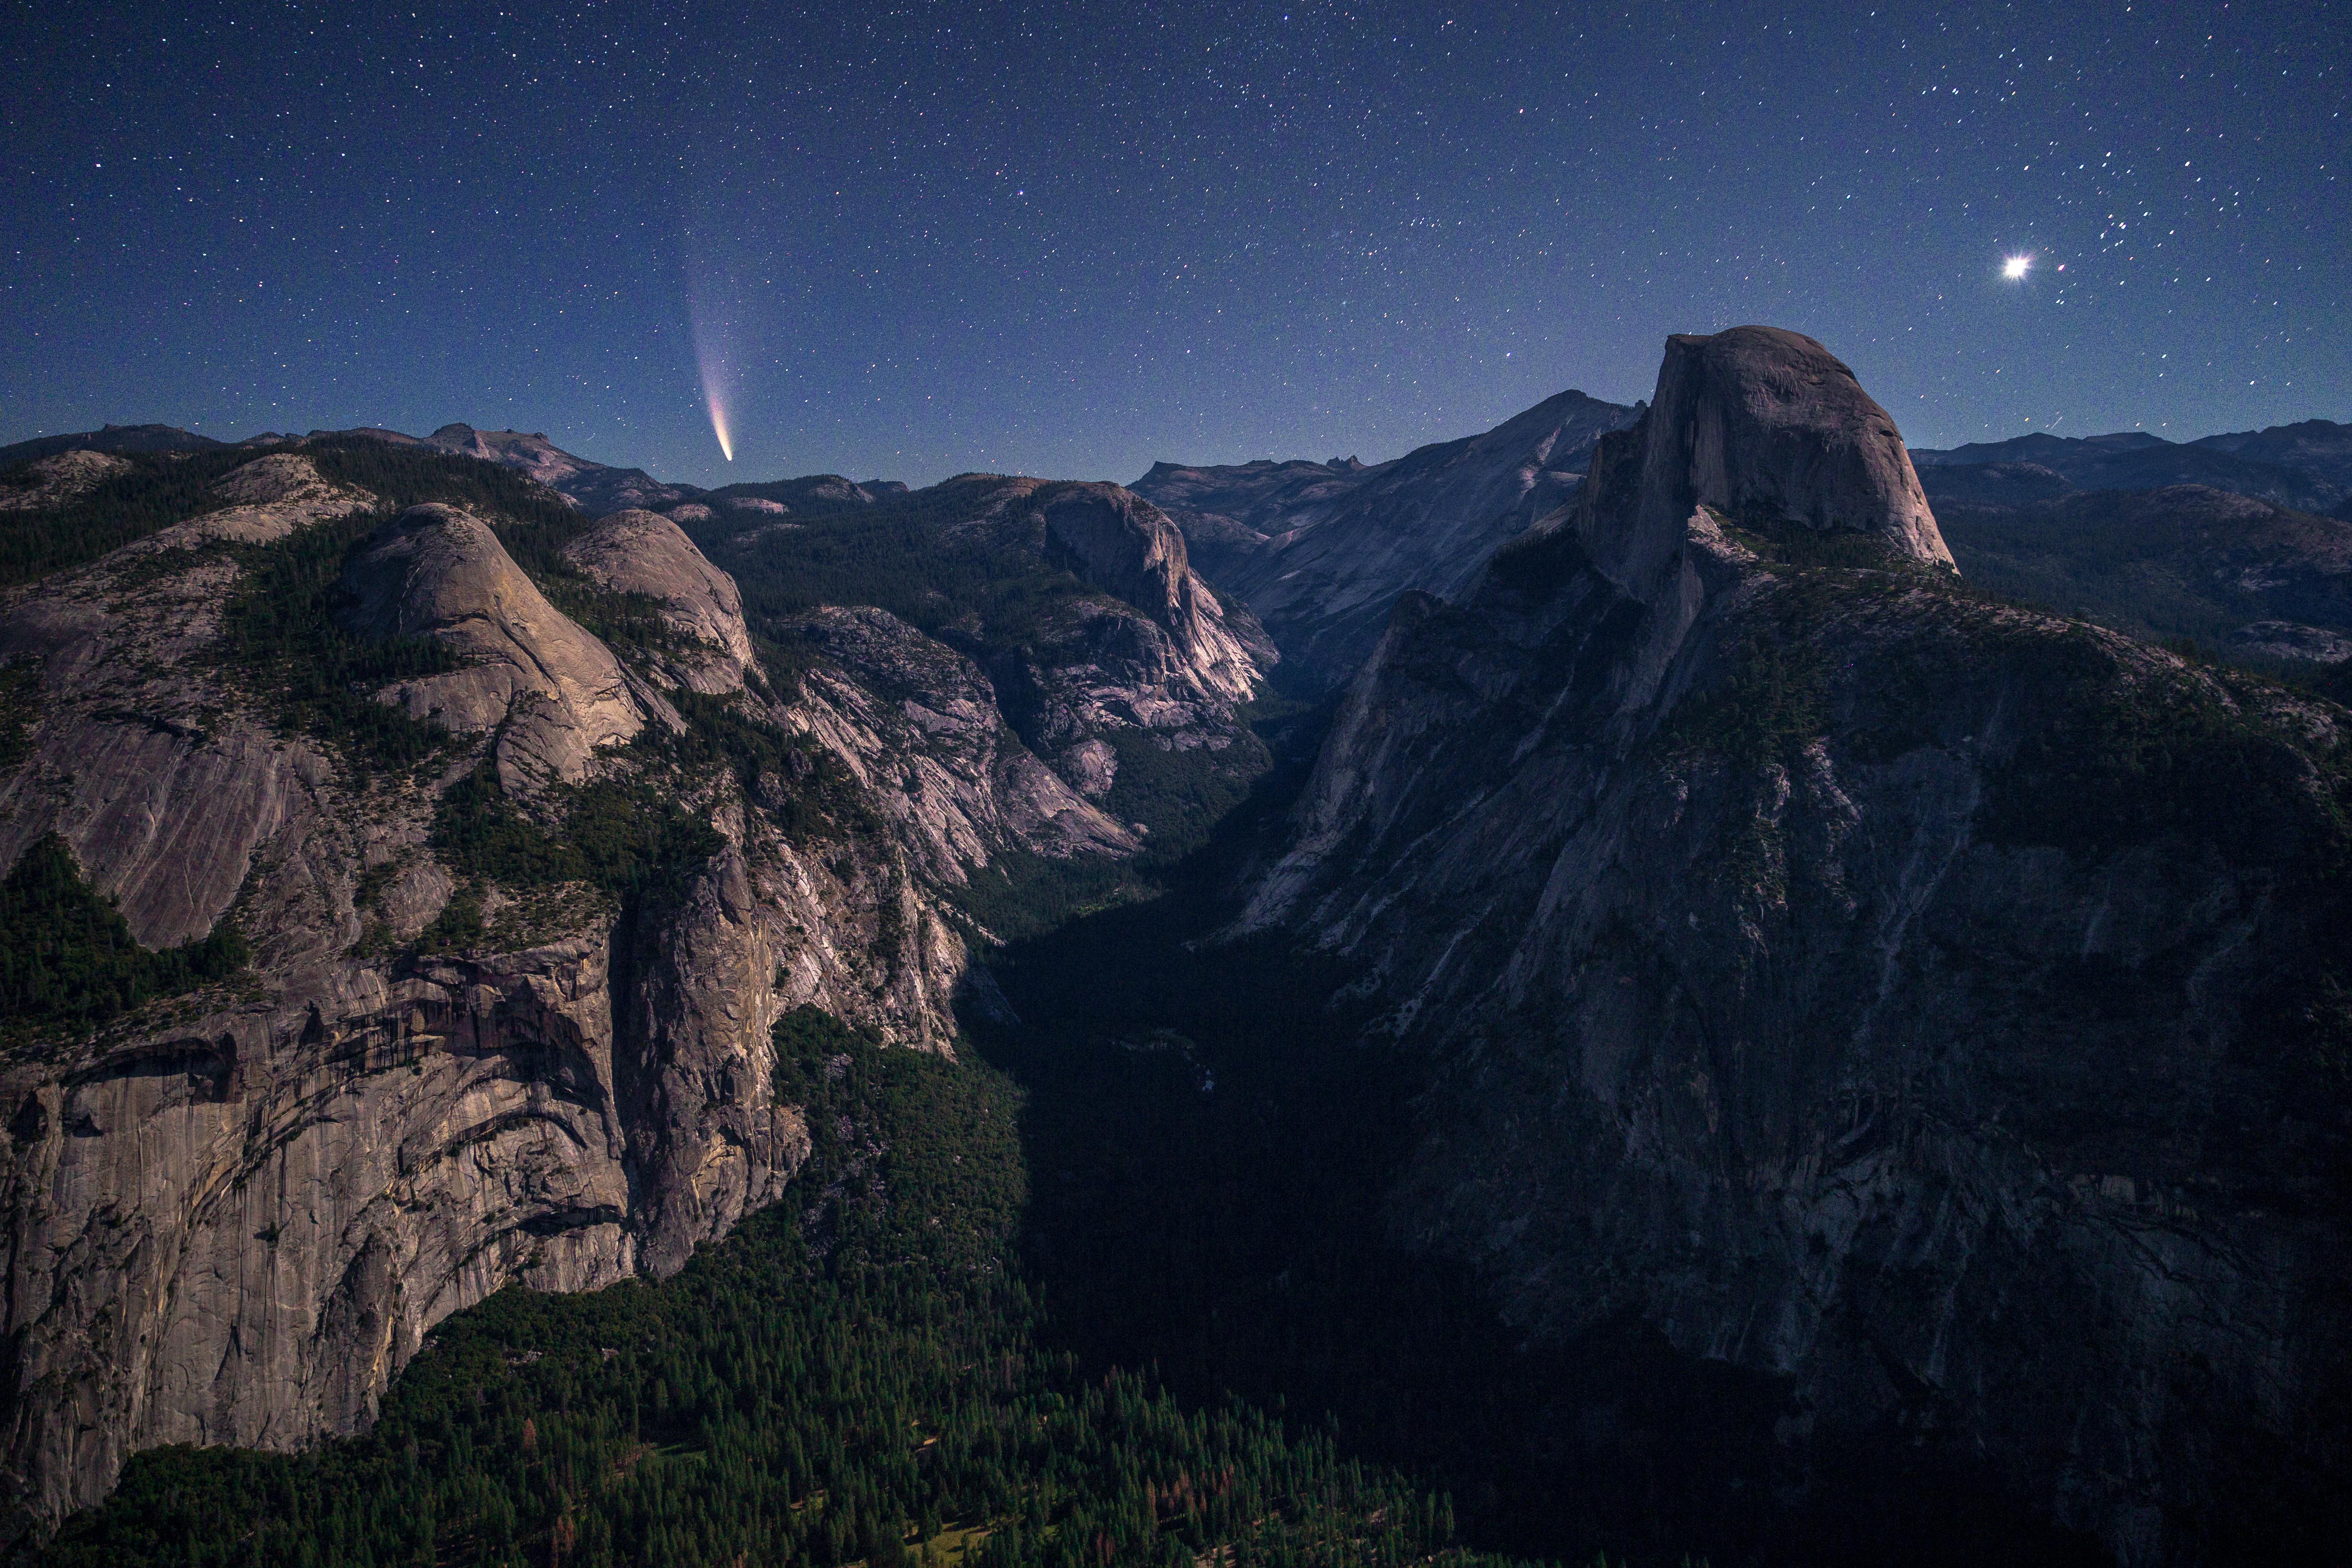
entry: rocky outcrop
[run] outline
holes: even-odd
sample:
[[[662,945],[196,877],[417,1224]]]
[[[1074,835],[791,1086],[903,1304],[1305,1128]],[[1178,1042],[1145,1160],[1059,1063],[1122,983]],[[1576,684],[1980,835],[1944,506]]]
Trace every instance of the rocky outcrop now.
[[[430,448],[518,469],[593,518],[628,509],[668,509],[704,494],[697,486],[663,483],[639,468],[613,467],[567,452],[553,445],[544,434],[505,430],[485,431],[457,422],[421,437],[379,427],[339,431],[312,430],[311,437],[360,437],[395,446]]]
[[[1045,522],[1048,556],[1065,558],[1081,576],[1143,613],[1165,637],[1169,647],[1155,676],[1187,680],[1202,696],[1236,702],[1249,700],[1272,649],[1244,624],[1229,625],[1223,605],[1191,569],[1183,536],[1158,509],[1133,493],[1106,483],[1055,485],[1034,498]]]
[[[1280,656],[1249,611],[1220,596],[1192,567],[1183,536],[1157,508],[1118,487],[972,473],[921,493],[920,510],[885,525],[926,541],[953,591],[890,598],[906,619],[865,608],[786,613],[759,624],[761,634],[843,652],[832,671],[873,699],[835,702],[836,711],[873,713],[911,698],[927,715],[917,723],[965,754],[950,770],[968,781],[990,776],[1000,798],[951,814],[970,823],[1002,823],[1012,847],[1055,854],[1133,848],[1150,826],[1102,816],[1124,768],[1140,759],[1146,773],[1192,775],[1185,792],[1214,774],[1213,788],[1244,787],[1265,760],[1243,712]],[[864,521],[853,516],[778,521],[741,532],[731,519],[709,524],[711,549],[775,601],[799,597],[768,553],[808,535],[853,551]],[[934,689],[973,705],[963,718],[922,694]],[[1067,790],[1048,789],[1033,766],[1041,761]],[[859,720],[857,728],[877,736],[899,726]],[[915,577],[928,569],[909,560],[899,571]],[[1073,812],[1068,790],[1087,805]]]
[[[2352,638],[2316,626],[2276,620],[2262,620],[2236,628],[2230,640],[2234,652],[2270,658],[2334,665],[2352,660]]]
[[[1690,1358],[1726,1362],[1780,1380],[1793,1476],[1838,1443],[1984,1468],[2011,1494],[2134,1563],[2199,1561],[2318,1529],[2348,1479],[2336,1417],[2352,1321],[2336,1286],[2352,1258],[2341,1164],[2352,1149],[2352,1102],[2315,1064],[2337,1050],[2345,887],[2343,712],[1961,590],[1885,416],[1810,339],[1750,329],[1673,342],[1643,424],[1602,442],[1577,500],[1502,552],[1460,605],[1409,595],[1349,692],[1297,812],[1290,852],[1256,882],[1244,927],[1280,929],[1358,962],[1388,1029],[1432,1060],[1417,1148],[1390,1205],[1402,1237],[1476,1265],[1515,1321],[1547,1337],[1638,1319]]]
[[[565,557],[606,588],[624,594],[639,595],[659,602],[659,615],[681,645],[659,650],[659,664],[678,682],[708,694],[740,689],[754,656],[736,584],[705,558],[674,521],[652,512],[633,509],[610,515],[565,547]]]
[[[1122,765],[1122,743],[1199,754],[1238,779],[1253,773],[1264,754],[1237,712],[1280,656],[1252,615],[1219,596],[1192,570],[1182,535],[1157,508],[1117,486],[1022,480],[989,481],[981,515],[1083,580],[1093,591],[1055,604],[1018,652],[993,654],[989,670],[1003,713],[1022,742],[1084,797],[1100,801],[1109,796]]]
[[[89,492],[105,480],[128,470],[131,465],[122,458],[87,449],[72,449],[34,461],[10,484],[0,487],[0,511],[38,510],[63,505]]]
[[[211,493],[223,505],[153,533],[131,548],[142,553],[196,549],[214,543],[271,543],[315,522],[373,507],[374,497],[362,490],[326,480],[310,458],[298,453],[278,451],[235,468],[213,486]]]
[[[239,574],[212,545],[270,542],[373,500],[363,493],[325,483],[305,458],[273,454],[234,470],[215,487],[215,496],[231,503],[127,546],[96,565],[18,590],[0,611],[0,658],[40,666],[30,758],[0,778],[0,864],[11,865],[36,838],[54,831],[65,839],[100,891],[116,900],[137,939],[163,949],[203,936],[232,906],[256,851],[304,813],[303,802],[331,765],[314,747],[287,741],[231,696],[202,656],[220,630],[221,609]]]
[[[436,430],[422,442],[441,450],[516,468],[536,481],[561,493],[564,483],[604,469],[604,466],[564,451],[551,444],[543,432],[527,433],[511,430],[482,431],[462,423],[452,423]]]
[[[1874,540],[1901,559],[1949,565],[1951,560],[1894,423],[1843,364],[1812,339],[1776,329],[1750,325],[1707,336],[1670,337],[1654,399],[1639,426],[1596,443],[1591,483],[1574,504],[1571,524],[1595,563],[1620,588],[1647,598],[1679,551],[1695,508],[1763,526],[1787,523],[1822,533],[1855,533]]]
[[[499,729],[495,752],[501,785],[512,794],[529,794],[552,783],[579,783],[590,773],[600,749],[626,742],[645,724],[614,653],[552,606],[509,556],[488,522],[452,507],[428,503],[391,518],[345,571],[353,602],[345,621],[353,630],[376,638],[417,637],[445,644],[464,662],[459,669],[401,682],[383,694],[413,716],[467,734]]]
[[[1195,468],[1160,463],[1133,487],[1176,520],[1207,576],[1260,619],[1302,679],[1326,687],[1339,685],[1370,651],[1397,596],[1409,589],[1455,595],[1472,582],[1493,551],[1572,493],[1599,437],[1630,424],[1640,412],[1570,391],[1557,395],[1481,435],[1419,448],[1403,458],[1370,467],[1352,459]]]
[[[173,1442],[284,1447],[365,1426],[384,1384],[436,1321],[518,1276],[560,1289],[604,1283],[634,1271],[634,1243],[622,1224],[629,1209],[601,943],[573,939],[501,963],[454,964],[406,977],[352,974],[288,1015],[264,1005],[207,1014],[158,1037],[99,1049],[67,1071],[7,1073],[12,1114],[9,1301],[14,1394],[8,1439],[24,1503],[49,1514],[99,1495],[130,1449]]]
[[[257,555],[370,498],[319,486],[299,455],[278,453],[235,471],[222,499],[256,510],[227,531],[137,544],[0,604],[0,664],[38,667],[22,760],[0,775],[0,866],[53,831],[148,947],[172,946],[232,921],[251,946],[251,967],[231,983],[141,1008],[91,1036],[11,1032],[0,1051],[2,1368],[0,1422],[15,1531],[97,1499],[130,1451],[172,1441],[289,1447],[360,1428],[434,1323],[511,1280],[562,1290],[669,1270],[779,1192],[807,1149],[797,1110],[773,1100],[771,1028],[789,1010],[812,1004],[904,1046],[949,1052],[969,957],[937,889],[986,848],[1122,842],[988,716],[969,739],[970,781],[942,760],[955,738],[900,759],[848,709],[872,696],[829,674],[793,701],[730,692],[735,712],[801,740],[770,775],[680,769],[661,749],[619,748],[660,683],[553,610],[481,516],[430,506],[387,518],[351,560],[352,634],[437,640],[471,663],[380,694],[448,727],[457,744],[423,771],[372,769],[278,716],[215,651],[224,609]],[[457,946],[425,938],[459,888],[434,841],[443,792],[492,756],[560,831],[567,780],[652,777],[718,836],[716,852],[659,891],[626,900],[589,883],[473,887],[482,930]],[[722,576],[663,528],[628,520],[577,553],[583,568],[667,605],[730,647]],[[938,803],[967,784],[976,826],[959,838]],[[927,715],[955,716],[953,689],[907,693]],[[1004,822],[999,798],[1034,798],[1036,827]]]
[[[924,877],[937,884],[956,886],[1011,851],[1058,858],[1132,852],[1140,842],[1130,829],[1108,817],[1033,754],[1006,726],[991,680],[974,661],[877,608],[831,608],[810,613],[794,628],[824,652],[824,663],[804,677],[802,700],[792,708],[793,721],[852,763],[861,782],[870,784]]]

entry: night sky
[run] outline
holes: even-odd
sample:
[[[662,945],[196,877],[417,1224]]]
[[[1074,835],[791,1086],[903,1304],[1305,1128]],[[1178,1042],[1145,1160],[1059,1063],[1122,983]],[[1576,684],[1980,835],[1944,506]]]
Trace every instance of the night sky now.
[[[0,441],[111,422],[168,421],[221,437],[358,425],[519,426],[593,458],[705,484],[824,470],[928,481],[967,468],[1132,479],[1153,460],[1396,453],[1486,426],[1565,386],[1626,402],[1649,393],[1664,335],[1759,321],[1813,333],[1851,363],[1916,445],[2141,426],[2176,438],[2352,412],[2352,9],[2330,4],[1592,7],[1117,4],[1009,7],[681,5],[11,5],[3,33],[5,237],[0,250]],[[736,460],[721,461],[705,383],[726,405]]]

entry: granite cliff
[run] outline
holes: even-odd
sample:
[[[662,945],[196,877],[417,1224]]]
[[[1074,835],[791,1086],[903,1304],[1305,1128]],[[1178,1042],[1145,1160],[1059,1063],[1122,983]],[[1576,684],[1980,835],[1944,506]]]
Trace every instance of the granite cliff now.
[[[1639,424],[1600,440],[1585,487],[1500,552],[1457,603],[1407,594],[1351,688],[1294,819],[1289,850],[1256,879],[1242,930],[1283,931],[1354,963],[1389,1034],[1432,1063],[1413,1153],[1387,1208],[1400,1237],[1475,1265],[1526,1331],[1552,1339],[1636,1321],[1693,1362],[1720,1362],[1775,1379],[1793,1487],[1822,1454],[1859,1447],[1963,1468],[2128,1563],[2325,1559],[2347,1489],[2347,1087],[2340,943],[2352,858],[2343,711],[2084,625],[1983,598],[1958,578],[1890,420],[1821,344],[1789,332],[1748,328],[1669,342],[1654,397]]]
[[[668,1272],[781,1190],[809,1146],[799,1111],[772,1089],[771,1026],[809,1004],[900,1046],[950,1054],[981,924],[957,900],[976,871],[1131,855],[1150,824],[1106,816],[1068,754],[1112,725],[1202,742],[1234,736],[1260,670],[1156,511],[1115,488],[999,483],[1040,506],[1016,521],[1067,617],[1101,634],[1025,707],[1055,711],[1056,771],[1024,743],[997,685],[971,655],[855,599],[750,626],[737,583],[668,518],[626,510],[593,524],[548,489],[422,446],[342,437],[213,455],[224,476],[129,543],[14,590],[0,604],[0,675],[13,701],[0,742],[0,914],[34,921],[78,878],[140,954],[236,953],[236,969],[97,1009],[65,973],[10,974],[0,1089],[5,1114],[5,1446],[16,1530],[101,1497],[130,1451],[175,1442],[285,1448],[366,1426],[385,1385],[440,1319],[513,1280],[560,1290]],[[37,528],[92,456],[74,451],[18,484]]]
[[[1491,552],[1570,494],[1599,437],[1632,423],[1640,411],[1565,391],[1478,436],[1424,447],[1393,461],[1368,466],[1352,459],[1205,467],[1158,463],[1133,489],[1169,511],[1209,577],[1261,620],[1303,680],[1327,688],[1341,684],[1370,651],[1398,595],[1410,589],[1453,595],[1469,584]]]
[[[992,695],[986,721],[1010,729],[1013,752],[1040,761],[1088,810],[1074,815],[1042,789],[1016,791],[1027,806],[1085,839],[1132,844],[1171,825],[1152,820],[1172,811],[1191,832],[1205,831],[1213,802],[1236,798],[1266,759],[1238,710],[1281,657],[1249,610],[1214,590],[1193,567],[1185,536],[1158,507],[1119,486],[971,474],[924,490],[744,528],[740,517],[721,514],[687,527],[741,584],[753,626],[787,646],[871,650],[896,636],[962,658]],[[919,724],[944,736],[949,721],[929,704]],[[866,606],[856,627],[838,614],[843,605]]]

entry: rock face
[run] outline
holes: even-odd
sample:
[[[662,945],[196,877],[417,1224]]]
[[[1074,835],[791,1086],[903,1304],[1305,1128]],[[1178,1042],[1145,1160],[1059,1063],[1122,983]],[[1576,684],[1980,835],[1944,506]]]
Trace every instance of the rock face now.
[[[999,754],[1013,772],[993,774],[1005,795],[967,820],[1001,819],[1019,847],[1055,844],[1133,848],[1144,836],[1135,824],[1102,816],[1124,769],[1140,762],[1142,773],[1207,773],[1244,784],[1265,758],[1241,711],[1280,656],[1253,615],[1219,595],[1191,566],[1185,538],[1157,507],[1118,486],[974,474],[961,476],[894,507],[877,524],[900,542],[878,542],[873,548],[937,554],[959,583],[987,575],[1018,591],[890,597],[895,589],[875,584],[898,614],[850,605],[779,614],[760,624],[761,634],[793,644],[805,638],[840,657],[831,674],[866,691],[841,710],[873,714],[911,697],[930,716],[912,721],[938,738],[959,732],[977,744],[954,768],[969,782],[991,773],[983,754]],[[865,505],[743,530],[731,515],[712,520],[703,536],[756,598],[803,604],[785,562],[801,540],[824,540],[811,565],[864,552]],[[1078,813],[1031,771],[1038,761],[1088,805]],[[934,688],[974,705],[967,718],[919,694]],[[920,575],[921,561],[893,553],[895,574]],[[989,723],[1003,723],[1010,735],[984,737]],[[900,726],[860,721],[874,735]]]
[[[1133,493],[1106,483],[1055,486],[1035,498],[1045,524],[1048,554],[1066,556],[1080,575],[1142,612],[1164,636],[1169,647],[1160,663],[1160,679],[1186,679],[1203,696],[1244,702],[1254,694],[1259,659],[1267,652],[1262,641],[1253,652],[1246,629],[1229,626],[1223,605],[1191,570],[1184,537],[1158,509]]]
[[[1297,812],[1290,852],[1256,882],[1244,927],[1282,929],[1359,961],[1389,1028],[1433,1060],[1418,1147],[1390,1205],[1402,1236],[1479,1267],[1516,1322],[1550,1336],[1636,1317],[1689,1357],[1724,1361],[1780,1379],[1793,1474],[1821,1445],[1855,1444],[1987,1468],[2009,1492],[2135,1563],[2201,1561],[2258,1540],[2319,1552],[2347,1482],[2339,1401],[2347,1368],[2347,1091],[2315,1064],[2337,1050],[2345,877],[2343,714],[2088,627],[1986,602],[1962,592],[1885,416],[1810,339],[1747,329],[1672,342],[1643,424],[1601,442],[1585,490],[1500,553],[1459,605],[1408,595],[1351,689]]]
[[[24,477],[28,482],[17,487],[0,489],[0,510],[29,510],[58,506],[82,495],[115,475],[127,470],[131,465],[121,458],[87,449],[72,449],[34,461]]]
[[[698,690],[716,694],[740,689],[754,657],[736,584],[703,556],[676,522],[652,512],[633,509],[610,515],[565,547],[565,557],[609,589],[658,600],[662,617],[682,644],[663,653],[662,665],[679,681]]]
[[[42,664],[33,756],[0,783],[8,859],[40,833],[57,831],[147,946],[171,946],[236,917],[255,946],[253,984],[131,1016],[97,1038],[16,1041],[0,1075],[12,1120],[5,1181],[9,1475],[16,1505],[46,1517],[100,1495],[130,1449],[170,1442],[291,1445],[364,1425],[383,1385],[434,1321],[512,1279],[579,1289],[672,1258],[788,1173],[802,1144],[790,1110],[768,1104],[753,1068],[765,1037],[757,1016],[667,1042],[667,1071],[744,1079],[724,1110],[747,1180],[700,1183],[698,1207],[674,1198],[679,1140],[707,1149],[706,1112],[657,1118],[627,1089],[644,1057],[652,1000],[723,987],[730,1008],[773,1014],[787,998],[712,964],[635,965],[646,1001],[614,995],[612,909],[585,889],[513,949],[432,961],[369,951],[362,928],[374,920],[394,938],[417,931],[447,899],[452,882],[425,850],[433,792],[413,781],[352,776],[331,751],[272,731],[204,656],[241,568],[217,553],[155,577],[137,545],[18,596],[0,622],[0,651]],[[247,539],[309,525],[311,488],[268,459],[245,493],[286,496],[287,516],[239,525]],[[723,902],[680,910],[663,941],[722,947],[730,912]],[[427,581],[413,604],[383,606],[404,625],[438,625]]]
[[[1447,595],[1463,591],[1495,549],[1571,493],[1600,436],[1631,424],[1640,412],[1570,392],[1559,395],[1478,436],[1420,448],[1405,458],[1370,467],[1353,459],[1195,468],[1160,463],[1133,487],[1178,522],[1202,572],[1260,619],[1302,679],[1325,687],[1339,685],[1370,650],[1398,595],[1412,588]]]
[[[1682,529],[1697,506],[1729,518],[1793,522],[1814,531],[1862,533],[1910,560],[1951,563],[1895,426],[1844,366],[1810,337],[1751,325],[1707,336],[1670,337],[1654,402],[1639,427],[1596,446],[1591,485],[1577,503],[1575,526],[1596,561],[1623,588],[1645,582],[1680,548]]]
[[[2241,652],[2275,658],[2334,665],[2352,660],[2352,639],[2318,627],[2290,622],[2263,619],[2238,628],[2231,634],[2231,645]]]
[[[345,624],[372,638],[419,637],[445,644],[464,661],[460,669],[398,683],[383,694],[412,715],[462,733],[499,730],[495,750],[501,784],[511,794],[528,794],[551,783],[579,783],[589,774],[600,749],[627,742],[645,723],[612,651],[553,607],[509,557],[488,522],[451,507],[431,504],[410,508],[387,522],[344,573],[354,601]]]
[[[423,443],[446,451],[517,468],[540,483],[560,490],[563,482],[601,469],[604,467],[564,451],[551,443],[543,433],[526,433],[511,430],[483,431],[459,422],[437,428]]]
[[[808,1147],[798,1111],[772,1097],[772,1026],[808,1004],[904,1046],[950,1053],[971,961],[950,899],[976,869],[1009,858],[1129,854],[1139,843],[1024,745],[975,660],[877,610],[816,610],[796,690],[759,674],[735,584],[666,519],[623,512],[569,541],[571,576],[534,582],[500,541],[498,518],[440,505],[377,510],[373,497],[325,482],[298,445],[230,471],[208,512],[0,600],[0,666],[37,668],[20,756],[0,773],[0,868],[54,832],[146,947],[171,947],[233,921],[253,952],[237,980],[130,1013],[94,1035],[10,1034],[0,1047],[5,1471],[16,1531],[99,1498],[131,1450],[175,1441],[288,1447],[366,1426],[384,1386],[436,1321],[511,1280],[562,1290],[669,1270],[781,1191]],[[1201,745],[1232,731],[1237,638],[1163,519],[1132,497],[1059,496],[1072,561],[1115,575],[1150,608],[1088,588],[1079,620],[1117,631],[1037,659],[1032,704],[1118,708]],[[457,665],[363,693],[448,731],[449,748],[420,770],[375,768],[291,721],[217,653],[226,607],[258,564],[324,527],[349,532],[341,632],[440,645]],[[505,886],[489,871],[463,887],[436,828],[453,788],[487,763],[515,807],[559,833],[578,789],[646,784],[717,837],[660,890],[625,899],[591,882]],[[688,690],[773,741],[762,762],[694,763]],[[1045,547],[1054,487],[1012,481],[994,521]],[[650,631],[607,645],[549,602],[553,592]],[[479,933],[454,944],[431,934],[460,894],[481,904]]]
[[[1183,536],[1158,508],[1118,486],[1018,479],[995,482],[982,515],[1081,578],[1095,591],[1058,606],[1024,651],[996,658],[989,672],[1007,721],[1024,743],[1070,786],[1090,801],[1108,797],[1123,765],[1120,743],[1228,756],[1238,770],[1242,756],[1260,754],[1234,710],[1280,657],[1252,615],[1223,600],[1192,570]]]
[[[1023,745],[1005,725],[993,685],[975,662],[878,608],[824,608],[803,617],[797,629],[824,651],[825,663],[806,677],[796,718],[840,755],[853,760],[861,780],[895,780],[897,787],[878,795],[922,874],[943,885],[958,885],[1009,850],[1061,858],[1134,851],[1138,836],[1097,809]]]
[[[614,468],[555,447],[544,434],[508,430],[484,431],[456,422],[422,437],[378,426],[337,432],[313,430],[310,437],[363,437],[394,446],[431,448],[516,468],[553,490],[593,518],[626,509],[672,508],[704,493],[697,486],[667,484],[635,468]]]
[[[362,491],[326,481],[310,459],[295,452],[279,452],[258,458],[230,471],[212,488],[213,496],[229,504],[158,531],[132,547],[146,553],[227,542],[265,543],[276,542],[310,524],[369,506],[374,498]]]

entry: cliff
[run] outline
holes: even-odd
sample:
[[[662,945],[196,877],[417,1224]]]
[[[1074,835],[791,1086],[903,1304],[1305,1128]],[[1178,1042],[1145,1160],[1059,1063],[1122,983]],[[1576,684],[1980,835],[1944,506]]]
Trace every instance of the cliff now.
[[[564,547],[564,558],[607,589],[649,601],[654,614],[671,635],[670,646],[658,649],[658,662],[669,679],[709,695],[740,690],[757,659],[743,620],[740,592],[732,579],[711,564],[674,521],[653,512],[632,509],[609,515]]]
[[[1359,963],[1389,1031],[1433,1062],[1413,1156],[1388,1209],[1401,1237],[1477,1266],[1515,1322],[1549,1338],[1635,1319],[1687,1355],[1769,1374],[1786,1393],[1792,1474],[1840,1444],[1986,1469],[2004,1490],[2134,1563],[2320,1550],[2345,1489],[2347,1168],[2352,1107],[2342,1072],[2340,924],[2348,914],[2343,712],[2075,623],[1985,600],[1957,577],[1890,421],[1818,343],[1749,327],[1671,342],[1645,418],[1600,443],[1586,488],[1499,554],[1458,605],[1407,595],[1350,690],[1295,818],[1288,853],[1255,882],[1244,929],[1279,929]]]
[[[880,610],[825,606],[799,614],[788,667],[765,668],[736,583],[668,519],[628,511],[591,525],[552,494],[422,447],[344,438],[284,445],[241,465],[143,537],[0,599],[0,918],[30,923],[48,970],[5,966],[0,1053],[6,1472],[18,1531],[102,1496],[131,1450],[175,1441],[285,1448],[367,1426],[382,1391],[438,1320],[513,1280],[560,1290],[668,1272],[780,1191],[809,1147],[798,1109],[774,1097],[771,1028],[809,1004],[896,1045],[950,1054],[976,922],[955,900],[981,868],[1132,854],[1141,833],[1106,816],[1023,744],[979,663]],[[1142,624],[1119,668],[1087,661],[1091,702],[1230,733],[1256,675],[1163,522],[1133,509],[1106,530],[1076,505],[1065,597]],[[101,994],[75,965],[104,961],[160,979]],[[96,897],[82,926],[58,925],[58,900]],[[84,928],[114,945],[79,957]]]
[[[456,668],[391,684],[378,695],[417,719],[464,733],[496,733],[493,751],[501,785],[509,793],[585,781],[602,749],[626,743],[644,726],[645,716],[628,692],[619,659],[604,644],[556,610],[509,557],[487,521],[449,506],[427,504],[409,509],[388,521],[343,570],[349,602],[339,617],[344,627],[375,642],[415,637],[449,648]]]
[[[1572,493],[1597,438],[1631,423],[1640,412],[1570,391],[1556,395],[1478,436],[1426,446],[1391,462],[1259,463],[1208,468],[1160,463],[1132,487],[1174,519],[1210,579],[1261,620],[1304,679],[1328,689],[1342,683],[1370,650],[1398,595],[1411,589],[1452,595],[1468,586],[1493,551]]]
[[[949,678],[950,690],[976,679],[972,711],[1010,727],[1013,756],[1024,751],[1091,808],[1073,815],[1022,765],[1015,816],[1060,823],[1048,835],[1066,843],[1166,844],[1171,828],[1194,837],[1206,829],[1209,801],[1237,797],[1266,760],[1240,712],[1281,656],[1248,609],[1220,596],[1192,567],[1185,537],[1159,508],[1118,486],[966,474],[935,488],[746,530],[737,515],[690,522],[688,531],[740,581],[752,624],[787,646],[859,649],[846,664],[881,701],[895,705],[951,667],[940,656],[952,653],[971,672]],[[893,678],[880,651],[895,644],[907,649],[908,675]],[[935,734],[950,711],[920,699]],[[855,605],[864,619],[855,626],[837,613]]]

